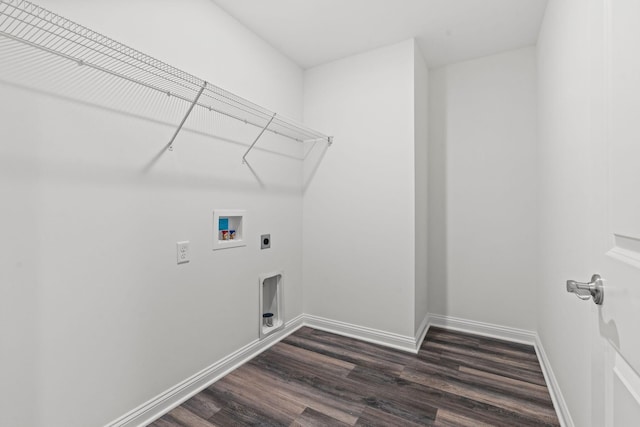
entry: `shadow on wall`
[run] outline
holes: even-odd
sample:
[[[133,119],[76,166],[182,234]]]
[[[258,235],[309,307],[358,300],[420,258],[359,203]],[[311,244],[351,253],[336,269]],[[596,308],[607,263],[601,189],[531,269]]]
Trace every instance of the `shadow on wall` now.
[[[324,158],[329,147],[329,144],[325,141],[318,141],[311,143],[309,148],[305,147],[307,150],[304,156],[305,161],[305,165],[303,169],[303,194],[304,194],[313,180]]]
[[[428,164],[428,297],[429,314],[448,315],[448,263],[447,254],[448,250],[447,239],[447,102],[446,69],[441,68],[433,70],[429,73],[429,141]]]
[[[615,348],[620,349],[620,337],[617,326],[614,319],[606,320],[604,319],[603,310],[601,306],[598,309],[598,319],[600,335],[612,344]]]

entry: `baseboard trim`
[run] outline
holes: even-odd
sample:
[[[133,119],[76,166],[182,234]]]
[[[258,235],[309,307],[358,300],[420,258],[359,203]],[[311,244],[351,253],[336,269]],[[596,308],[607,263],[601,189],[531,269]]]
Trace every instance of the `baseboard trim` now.
[[[417,354],[418,348],[416,345],[416,338],[388,332],[338,321],[307,314],[304,316],[305,325],[310,327],[376,344],[385,346],[412,353]]]
[[[532,331],[488,323],[459,318],[443,315],[429,314],[429,325],[463,332],[467,332],[483,336],[521,343],[535,345],[536,341],[536,334]]]
[[[238,367],[283,339],[304,325],[304,315],[300,315],[285,324],[282,330],[269,335],[261,340],[257,339],[206,368],[181,382],[124,415],[108,424],[104,427],[140,427],[145,426],[172,409],[178,406],[216,381]]]
[[[546,382],[548,386],[549,392],[561,426],[564,427],[575,427],[567,405],[560,388],[550,363],[538,334],[535,334],[535,346],[536,353],[540,362],[542,371]]]

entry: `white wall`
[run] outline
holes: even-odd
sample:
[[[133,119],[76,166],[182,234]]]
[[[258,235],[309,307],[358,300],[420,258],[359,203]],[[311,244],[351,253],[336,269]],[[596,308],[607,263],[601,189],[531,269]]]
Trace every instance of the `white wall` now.
[[[591,303],[579,303],[573,296],[566,294],[565,283],[567,279],[589,279],[593,266],[590,257],[591,237],[587,231],[593,228],[588,207],[594,202],[588,196],[593,193],[588,165],[594,164],[593,153],[589,144],[589,106],[590,96],[589,75],[590,58],[588,2],[580,0],[560,0],[549,2],[538,42],[539,114],[539,209],[540,227],[539,231],[540,263],[537,292],[537,330],[573,419],[574,426],[600,425],[591,419],[590,375],[591,369],[589,328],[578,325],[592,325],[590,313],[596,307]]]
[[[428,70],[418,47],[414,44],[414,131],[415,157],[414,161],[415,179],[415,270],[415,313],[414,326],[416,335],[420,333],[420,328],[428,315],[428,282],[427,278],[428,250],[428,207],[427,203],[428,193],[428,87]]]
[[[429,180],[429,309],[432,313],[528,330],[535,330],[536,248],[536,53],[534,48],[527,48],[438,68],[430,71]]]
[[[412,40],[310,69],[304,72],[207,0],[195,0],[186,7],[177,0],[95,3],[72,0],[46,0],[42,5],[274,110],[303,120],[310,125],[335,136],[335,145],[310,144],[303,164],[300,146],[267,137],[250,156],[253,173],[238,161],[256,130],[199,117],[179,137],[175,152],[165,154],[148,174],[141,170],[167,141],[176,122],[114,103],[107,108],[74,102],[0,82],[0,126],[4,131],[0,150],[0,190],[4,206],[0,232],[6,243],[0,247],[0,327],[3,355],[1,401],[12,403],[0,410],[0,425],[65,426],[103,425],[257,338],[257,274],[284,268],[286,320],[305,313],[412,337],[428,312],[531,330],[537,327],[577,425],[587,425],[588,386],[578,373],[590,367],[584,358],[575,359],[571,350],[586,345],[587,334],[562,326],[586,317],[587,305],[558,306],[558,285],[584,264],[574,251],[585,218],[575,216],[575,207],[585,202],[579,176],[587,114],[584,90],[586,8],[577,0],[550,3],[538,48],[522,49],[428,71]],[[249,247],[218,252],[210,251],[211,212],[215,207],[248,209]],[[175,241],[191,240],[192,263],[175,266]],[[226,137],[214,139],[188,129],[208,125]],[[272,250],[259,251],[257,235],[271,232]],[[536,98],[536,52],[539,56],[540,96]],[[541,147],[536,148],[538,110]]]
[[[329,148],[316,146],[305,162],[304,225],[304,251],[305,313],[411,337],[414,333],[415,262],[414,103],[414,41],[407,41],[313,68],[305,71],[304,122],[311,126],[324,130],[335,137],[335,143]]]
[[[216,118],[210,132],[225,131],[234,140],[215,139],[187,130],[179,135],[174,152],[166,153],[147,174],[142,169],[167,142],[184,110],[176,108],[172,121],[159,120],[152,114],[157,105],[150,103],[136,115],[127,113],[128,105],[110,104],[110,110],[20,88],[4,82],[0,84],[0,127],[3,131],[0,147],[0,189],[3,202],[0,245],[2,370],[0,425],[59,426],[102,426],[257,338],[258,274],[284,269],[286,319],[302,314],[302,161],[292,158],[302,153],[298,144],[265,139],[260,148],[276,149],[277,153],[257,150],[250,154],[251,164],[263,185],[239,159],[257,131]],[[94,3],[60,0],[42,1],[44,6],[277,111],[300,118],[302,113],[302,70],[206,0],[191,1],[187,7],[179,0]],[[211,248],[212,210],[216,208],[245,208],[248,212],[248,247],[212,252]],[[192,263],[177,266],[175,242],[190,240]],[[260,251],[258,235],[270,231],[274,242],[270,251]],[[134,93],[124,93],[125,102],[134,98]],[[82,100],[100,105],[101,99]]]

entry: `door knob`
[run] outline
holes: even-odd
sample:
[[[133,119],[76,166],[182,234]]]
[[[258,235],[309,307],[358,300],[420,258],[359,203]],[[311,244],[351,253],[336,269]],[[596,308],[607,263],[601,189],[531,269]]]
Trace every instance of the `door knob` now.
[[[579,282],[572,280],[567,280],[566,284],[567,292],[574,293],[582,300],[588,300],[589,298],[593,298],[593,302],[598,305],[603,304],[604,294],[604,289],[603,280],[599,274],[594,274],[591,279],[591,281],[587,283],[583,282]]]

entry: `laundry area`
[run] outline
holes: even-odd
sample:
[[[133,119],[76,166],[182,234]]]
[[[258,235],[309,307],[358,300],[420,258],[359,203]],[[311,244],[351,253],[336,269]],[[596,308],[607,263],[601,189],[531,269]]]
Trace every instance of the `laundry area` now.
[[[0,195],[2,202],[0,265],[0,425],[34,427],[237,425],[478,425],[538,425],[628,427],[640,414],[640,344],[635,331],[640,314],[640,206],[636,201],[640,100],[640,60],[630,53],[640,45],[639,6],[632,0],[189,0],[87,2],[75,0],[0,0]],[[249,390],[270,394],[260,401]]]

